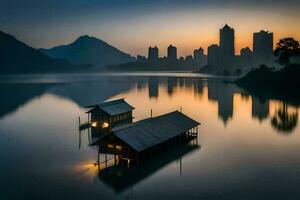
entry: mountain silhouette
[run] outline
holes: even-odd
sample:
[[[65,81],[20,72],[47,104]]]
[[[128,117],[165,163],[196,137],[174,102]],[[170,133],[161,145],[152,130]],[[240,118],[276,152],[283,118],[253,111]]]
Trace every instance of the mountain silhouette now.
[[[93,66],[76,66],[66,61],[59,59],[53,59],[48,56],[18,40],[13,36],[6,33],[0,31],[0,74],[23,73],[33,73],[56,72],[65,72],[82,70],[89,69]]]
[[[106,67],[107,65],[111,65],[125,63],[130,62],[135,60],[134,58],[101,40],[96,38],[85,35],[80,37],[72,43],[67,45],[63,45],[51,48],[52,49],[40,49],[40,51],[53,58],[58,58],[66,60],[74,64],[91,64],[97,67]]]

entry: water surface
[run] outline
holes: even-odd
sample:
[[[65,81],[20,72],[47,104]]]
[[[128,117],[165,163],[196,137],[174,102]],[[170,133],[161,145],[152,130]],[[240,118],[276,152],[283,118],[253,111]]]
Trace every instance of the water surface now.
[[[298,186],[300,182],[300,152],[299,104],[286,102],[266,97],[252,96],[246,91],[233,84],[224,83],[224,78],[189,74],[126,73],[122,74],[26,75],[0,77],[1,98],[0,109],[0,161],[1,176],[0,183],[0,199],[113,199],[117,198],[142,199],[181,199],[192,198],[215,199],[295,199],[300,197]],[[180,110],[201,123],[197,140],[198,148],[183,151],[179,147],[157,155],[143,168],[135,165],[128,173],[118,174],[129,182],[119,183],[120,189],[106,181],[110,179],[109,173],[103,174],[94,164],[97,159],[97,148],[88,145],[88,131],[78,132],[78,117],[86,120],[84,105],[116,98],[125,98],[127,102],[136,108],[133,113],[135,121],[149,117],[151,108],[155,116],[176,110]]]

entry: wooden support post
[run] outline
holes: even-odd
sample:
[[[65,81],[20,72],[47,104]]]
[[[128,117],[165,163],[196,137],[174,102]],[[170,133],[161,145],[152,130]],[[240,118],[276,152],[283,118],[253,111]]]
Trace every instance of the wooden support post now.
[[[105,165],[107,169],[107,157],[108,145],[106,145],[105,159]]]
[[[153,113],[152,108],[150,112],[151,112],[151,119],[153,115]]]
[[[79,150],[81,147],[81,131],[79,129]]]
[[[92,128],[88,128],[88,141],[90,145],[91,143],[91,134],[90,129]]]
[[[96,153],[98,153],[97,157],[98,171],[100,171],[100,155],[99,151],[100,153],[100,148],[101,147],[97,146],[98,148],[98,152]]]
[[[182,174],[182,158],[180,156],[180,177]]]
[[[116,145],[114,145],[114,152],[115,150],[114,155],[114,165],[116,165],[116,152],[117,154],[116,149]]]

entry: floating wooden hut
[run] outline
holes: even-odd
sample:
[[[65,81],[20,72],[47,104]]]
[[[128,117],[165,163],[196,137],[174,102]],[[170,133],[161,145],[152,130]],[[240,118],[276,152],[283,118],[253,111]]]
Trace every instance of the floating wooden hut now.
[[[128,161],[138,161],[143,160],[169,146],[175,144],[197,137],[198,133],[198,127],[200,123],[192,119],[181,112],[177,111],[171,112],[160,116],[147,118],[136,122],[132,122],[133,120],[132,112],[134,107],[130,105],[123,99],[115,100],[88,106],[89,110],[86,112],[88,115],[88,123],[82,125],[78,128],[82,131],[81,127],[89,126],[89,134],[91,128],[91,134],[90,145],[98,145],[98,153],[108,154],[112,154],[116,158]]]
[[[106,153],[116,155],[120,158],[123,159],[138,161],[145,159],[155,153],[173,144],[179,143],[188,139],[197,137],[198,133],[198,125],[201,124],[178,111],[174,111],[157,117],[149,118],[125,125],[114,128],[97,142],[99,146],[99,153]]]
[[[132,116],[132,112],[134,108],[130,105],[123,99],[116,99],[118,100],[114,100],[97,104],[93,105],[86,106],[86,108],[90,108],[91,109],[86,112],[88,115],[88,119],[89,123],[93,126],[100,126],[103,128],[112,128],[123,123],[128,123],[132,122],[133,117]]]

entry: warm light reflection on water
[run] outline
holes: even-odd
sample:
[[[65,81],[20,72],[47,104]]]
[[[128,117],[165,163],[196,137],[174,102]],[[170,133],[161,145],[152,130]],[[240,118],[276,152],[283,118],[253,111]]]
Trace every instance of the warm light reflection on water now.
[[[185,83],[186,79],[182,78],[180,83],[180,79],[172,86],[168,85],[162,77],[159,83],[158,77],[153,79],[155,79],[154,83],[150,81],[145,85],[141,86],[138,84],[129,91],[117,95],[110,98],[111,99],[126,98],[127,101],[136,107],[134,112],[135,120],[139,120],[149,117],[151,108],[155,116],[175,110],[182,110],[183,112],[205,124],[213,121],[214,125],[223,126],[224,129],[232,123],[238,122],[238,124],[243,125],[249,123],[253,123],[260,126],[270,122],[270,118],[280,106],[284,102],[270,99],[259,99],[259,97],[251,96],[233,84],[223,84],[219,81],[213,84],[222,84],[218,86],[208,86],[207,80],[194,79],[189,83]],[[288,113],[296,112],[300,109],[292,105],[288,105]]]
[[[234,199],[241,199],[246,192],[254,199],[258,194],[267,194],[272,197],[277,196],[294,197],[296,188],[300,183],[300,160],[298,154],[300,147],[299,104],[268,97],[252,96],[234,84],[224,84],[221,78],[202,77],[178,78],[174,77],[144,76],[102,76],[84,81],[77,75],[75,82],[70,76],[64,77],[64,84],[11,84],[0,84],[1,90],[6,93],[1,96],[0,119],[0,152],[2,179],[1,188],[8,193],[5,197],[14,197],[16,183],[23,189],[20,193],[27,197],[40,197],[44,199],[55,199],[57,194],[76,199],[87,197],[95,198],[100,196],[105,199],[118,198],[128,198],[139,199],[146,196],[150,198],[188,197],[192,198],[209,196],[213,199],[227,199],[222,195],[228,195]],[[88,131],[78,132],[78,115],[83,122],[86,117],[84,106],[101,100],[123,98],[136,108],[134,112],[135,121],[149,117],[151,108],[154,116],[180,109],[189,116],[201,122],[200,131],[197,141],[198,146],[194,146],[188,151],[175,151],[167,155],[157,154],[153,161],[142,167],[127,167],[120,171],[114,167],[114,162],[111,158],[107,166],[103,163],[104,155],[100,153],[100,172],[97,163],[97,148],[89,146]],[[47,196],[48,192],[55,196]],[[42,189],[36,191],[37,186]],[[57,188],[64,188],[63,192]]]

